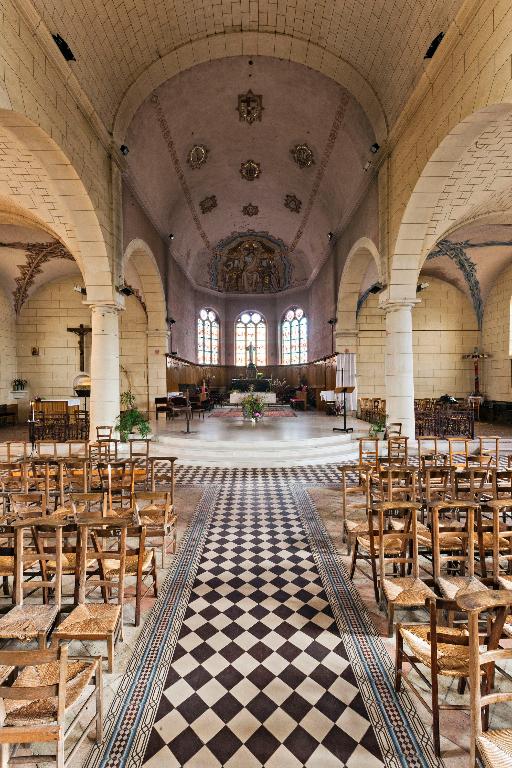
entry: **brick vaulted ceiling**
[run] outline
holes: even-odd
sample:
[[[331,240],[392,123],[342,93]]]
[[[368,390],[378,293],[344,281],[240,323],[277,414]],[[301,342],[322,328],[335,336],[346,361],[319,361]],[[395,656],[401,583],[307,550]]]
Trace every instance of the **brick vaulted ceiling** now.
[[[423,67],[423,56],[432,39],[453,20],[463,0],[313,0],[33,0],[33,4],[52,33],[58,33],[66,39],[77,59],[72,68],[108,129],[112,128],[117,109],[130,86],[155,62],[188,43],[228,33],[259,32],[274,35],[285,35],[298,41],[310,43],[352,66],[373,90],[382,106],[390,125],[398,115]]]

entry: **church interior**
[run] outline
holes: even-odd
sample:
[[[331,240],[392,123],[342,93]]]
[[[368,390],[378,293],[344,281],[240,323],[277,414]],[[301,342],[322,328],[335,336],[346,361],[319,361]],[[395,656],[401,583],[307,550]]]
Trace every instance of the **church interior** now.
[[[0,696],[0,767],[24,764],[77,768],[512,768],[512,5],[501,0],[0,0]]]

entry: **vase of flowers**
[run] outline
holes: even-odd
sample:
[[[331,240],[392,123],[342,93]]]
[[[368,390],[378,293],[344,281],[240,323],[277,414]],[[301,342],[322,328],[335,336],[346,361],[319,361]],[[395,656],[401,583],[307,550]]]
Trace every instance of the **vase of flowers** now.
[[[12,391],[24,391],[27,384],[28,383],[26,379],[18,378],[16,378],[11,381]]]
[[[252,386],[249,392],[242,400],[241,405],[243,414],[245,418],[249,418],[254,425],[257,421],[262,418],[265,407],[262,397],[255,393]]]

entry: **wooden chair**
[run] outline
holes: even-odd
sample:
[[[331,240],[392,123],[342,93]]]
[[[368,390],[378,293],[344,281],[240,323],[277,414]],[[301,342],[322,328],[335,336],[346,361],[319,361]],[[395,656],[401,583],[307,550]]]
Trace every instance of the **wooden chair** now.
[[[452,613],[458,609],[457,602],[440,598],[427,598],[426,603],[431,618],[428,624],[396,624],[396,635],[395,690],[400,693],[403,681],[431,714],[433,719],[433,736],[435,755],[441,757],[440,740],[440,710],[468,709],[470,704],[441,704],[439,700],[439,677],[448,677],[458,680],[458,693],[464,693],[466,681],[470,673],[468,632],[466,628],[446,626],[438,623],[438,614]],[[404,661],[409,663],[413,669],[430,688],[430,701],[426,700],[423,689],[418,687],[414,681],[403,669]],[[420,665],[430,671],[429,681]]]
[[[15,538],[15,580],[14,591],[16,604],[9,612],[0,618],[0,639],[5,640],[15,639],[20,641],[37,640],[41,649],[46,648],[47,638],[56,623],[61,604],[62,570],[62,552],[63,530],[67,522],[62,519],[53,519],[48,516],[44,518],[27,519],[14,524]],[[26,592],[33,592],[43,589],[43,597],[45,604],[25,603],[24,598]],[[48,539],[52,538],[52,544],[47,546],[46,551],[42,552],[36,545],[36,533],[39,529]],[[55,570],[50,580],[45,565],[51,559],[55,564]],[[49,594],[53,594],[54,604],[49,604]]]
[[[152,588],[154,598],[158,596],[156,557],[154,548],[146,548],[146,526],[138,525],[127,528],[127,543],[124,574],[125,580],[130,577],[135,578],[135,626],[140,626],[141,600]],[[103,569],[106,580],[115,579],[119,580],[119,573],[120,565],[119,560],[111,560],[107,557],[103,561]],[[143,591],[145,579],[151,578],[151,584]],[[127,601],[127,595],[124,591],[124,600]]]
[[[134,461],[123,460],[107,463],[99,463],[97,466],[102,491],[107,494],[109,513],[112,511],[114,504],[120,507],[126,507],[132,505],[135,484],[134,465]]]
[[[153,493],[156,490],[169,490],[171,494],[171,504],[174,504],[175,478],[175,463],[178,459],[173,456],[158,456],[156,457],[150,457],[149,461],[150,473],[150,489]]]
[[[369,465],[373,468],[378,468],[382,458],[380,452],[380,442],[378,438],[363,437],[358,438],[359,446],[359,465]]]
[[[492,516],[492,553],[494,586],[499,589],[512,590],[512,499],[494,499],[487,503]],[[501,567],[503,562],[506,567]]]
[[[387,443],[387,463],[394,465],[408,465],[408,437],[393,436],[388,438]]]
[[[97,441],[106,440],[110,440],[112,437],[113,427],[110,425],[100,425],[96,427],[96,437]]]
[[[472,502],[444,502],[432,508],[432,542],[434,579],[436,586],[443,597],[456,601],[461,594],[487,589],[483,580],[475,575],[475,512],[478,506]]]
[[[44,491],[35,491],[26,493],[14,493],[9,495],[9,515],[10,519],[20,519],[28,517],[34,517],[45,516],[47,512],[47,508],[46,495]]]
[[[453,474],[451,468],[447,466],[429,466],[420,472],[420,478],[419,482],[420,490],[420,496],[424,513],[423,521],[427,519],[427,525],[431,525],[431,513],[432,507],[451,500],[453,494],[452,487]]]
[[[156,539],[161,541],[162,568],[165,566],[165,556],[168,552],[170,542],[172,546],[172,553],[176,554],[177,540],[177,516],[172,505],[170,491],[136,491],[134,495],[135,510],[139,517],[140,523],[146,527],[146,537],[152,540]]]
[[[354,536],[368,531],[368,510],[370,506],[370,477],[372,470],[368,465],[353,464],[355,465],[341,465],[339,468],[341,476],[341,494],[342,540],[347,542],[347,554],[351,553]]]
[[[138,490],[145,490],[148,488],[149,476],[149,464],[151,439],[147,438],[129,439],[129,460],[133,463],[134,481],[134,487]]]
[[[118,638],[122,639],[123,629],[124,586],[128,520],[106,517],[100,521],[96,518],[84,519],[79,523],[79,552],[75,576],[78,586],[78,604],[52,634],[52,647],[63,640],[102,641],[107,643],[108,669],[111,673],[114,668],[114,648]],[[105,602],[87,602],[87,596],[100,588]],[[103,563],[107,558],[110,564],[119,563],[118,570],[111,570],[111,578],[107,578]],[[104,548],[107,542],[110,549]]]
[[[428,467],[445,466],[448,462],[448,454],[441,450],[441,439],[435,436],[424,435],[417,438],[420,470],[423,471]]]
[[[427,597],[435,598],[435,594],[425,582],[420,579],[418,554],[417,515],[420,505],[412,501],[389,501],[377,504],[378,520],[378,532],[376,537],[370,528],[369,534],[370,550],[378,549],[379,567],[378,571],[379,601],[381,607],[387,606],[388,626],[388,635],[392,637],[395,609],[423,609]],[[389,524],[397,518],[400,514],[402,524],[399,531]],[[412,573],[409,577],[405,575],[405,565],[411,566]],[[392,569],[391,575],[388,570],[391,565]]]
[[[92,492],[82,493],[70,493],[70,501],[74,516],[77,521],[82,517],[86,516],[91,517],[107,517],[107,494],[103,492]]]
[[[0,650],[0,696],[3,702],[4,719],[0,729],[0,761],[3,768],[20,763],[35,765],[52,761],[59,768],[67,767],[91,728],[95,724],[97,745],[101,742],[103,727],[102,681],[101,658],[69,659],[67,646],[53,649],[36,650]],[[56,743],[56,757],[38,754],[15,757],[18,745],[33,743]],[[66,757],[66,740],[77,724],[82,732]],[[81,718],[85,707],[91,704],[95,698],[95,712],[84,724]],[[93,688],[84,701],[83,694],[91,684]],[[69,713],[73,716],[68,725],[64,720]]]
[[[512,647],[503,648],[498,645],[512,605],[512,594],[508,591],[491,591],[464,595],[458,601],[459,608],[468,614],[469,639],[470,695],[471,727],[469,766],[475,767],[477,754],[485,768],[512,768],[511,744],[512,740],[512,728],[497,728],[489,729],[490,714],[489,707],[494,704],[512,701],[512,692],[491,690],[497,662],[502,662],[512,658]],[[488,631],[488,644],[482,648],[480,625],[482,618],[486,620]]]

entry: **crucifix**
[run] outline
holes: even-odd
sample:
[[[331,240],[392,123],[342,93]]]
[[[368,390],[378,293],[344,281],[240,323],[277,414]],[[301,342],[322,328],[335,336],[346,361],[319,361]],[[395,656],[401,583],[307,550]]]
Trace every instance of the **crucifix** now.
[[[474,366],[474,390],[471,396],[477,397],[481,397],[480,386],[480,362],[488,358],[487,354],[480,352],[479,348],[475,347],[472,353],[467,354],[463,355],[463,359],[467,359],[472,361]]]
[[[85,365],[85,338],[87,334],[91,332],[92,328],[84,326],[82,323],[77,327],[74,328],[70,327],[66,328],[68,332],[76,334],[79,338],[78,337],[78,342],[80,357],[80,371],[84,371]]]

